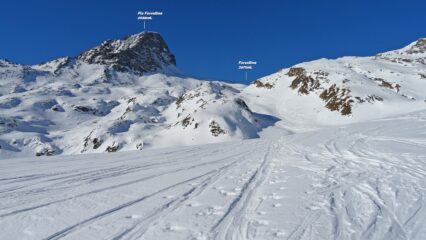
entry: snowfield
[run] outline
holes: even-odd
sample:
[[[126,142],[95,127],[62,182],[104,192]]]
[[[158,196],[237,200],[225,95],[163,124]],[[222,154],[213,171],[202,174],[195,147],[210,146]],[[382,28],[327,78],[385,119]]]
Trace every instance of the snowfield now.
[[[287,135],[276,133],[282,131],[275,127],[267,128],[260,139],[186,147],[108,153],[0,160],[0,239],[420,239],[426,239],[426,110],[389,118]]]

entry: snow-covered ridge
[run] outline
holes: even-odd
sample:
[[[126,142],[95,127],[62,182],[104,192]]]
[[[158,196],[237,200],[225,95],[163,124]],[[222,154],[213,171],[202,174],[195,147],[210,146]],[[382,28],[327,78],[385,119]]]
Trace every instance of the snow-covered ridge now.
[[[32,66],[26,66],[4,61],[0,61],[0,158],[23,156],[34,156],[104,152],[112,152],[130,150],[140,150],[147,147],[159,147],[198,144],[235,140],[257,137],[259,131],[275,122],[275,118],[262,115],[244,109],[244,102],[237,97],[243,86],[218,82],[209,82],[187,77],[181,74],[175,66],[175,58],[162,38],[158,33],[145,32],[118,40],[109,40],[99,46],[85,52],[76,58],[67,57]],[[177,102],[192,93],[196,94],[202,92],[202,97],[198,101],[208,101],[201,107],[190,101],[183,101],[184,108],[177,108]],[[181,124],[188,115],[193,116],[193,121],[197,120],[197,127],[187,128]]]
[[[419,63],[426,64],[426,38],[421,38],[416,41],[401,49],[378,54],[377,57],[380,58],[386,59],[395,62],[404,62],[408,63],[413,61]]]
[[[118,40],[110,40],[75,57],[67,57],[32,66],[21,65],[0,59],[0,158],[24,156],[93,153],[123,151],[150,148],[203,144],[260,137],[268,127],[275,125],[288,130],[278,130],[275,134],[284,134],[331,125],[363,121],[426,108],[426,66],[423,62],[425,40],[421,39],[400,50],[393,51],[372,57],[345,57],[333,60],[324,59],[300,64],[260,79],[248,86],[214,81],[204,81],[184,76],[175,66],[176,60],[165,42],[158,33],[145,32]]]
[[[426,50],[426,39],[421,39],[399,50],[387,52],[373,57],[344,57],[332,60],[324,59],[299,64],[258,80],[254,82],[244,91],[250,104],[255,105],[255,109],[264,109],[269,113],[289,121],[304,119],[305,122],[325,124],[339,124],[377,118],[426,108]],[[255,96],[255,100],[249,101]]]

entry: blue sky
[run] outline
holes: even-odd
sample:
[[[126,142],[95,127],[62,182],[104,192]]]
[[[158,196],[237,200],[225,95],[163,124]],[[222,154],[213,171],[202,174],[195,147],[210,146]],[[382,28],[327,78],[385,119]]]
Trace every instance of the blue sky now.
[[[85,0],[40,0],[34,1],[8,0],[2,2],[0,10],[0,58],[5,58],[19,63],[33,64],[64,56],[75,56],[107,39],[117,38],[142,31],[144,26],[136,20],[138,10],[163,11],[165,15],[148,24],[148,30],[160,32],[163,36],[176,56],[178,65],[183,71],[200,78],[244,82],[244,73],[237,70],[237,60],[256,60],[258,64],[255,70],[249,73],[249,81],[301,62],[321,58],[334,58],[347,55],[365,56],[401,47],[421,37],[426,37],[426,1],[398,0],[387,1],[381,0],[329,0],[325,1],[315,0],[244,0],[122,0],[118,1],[106,0],[93,1]]]

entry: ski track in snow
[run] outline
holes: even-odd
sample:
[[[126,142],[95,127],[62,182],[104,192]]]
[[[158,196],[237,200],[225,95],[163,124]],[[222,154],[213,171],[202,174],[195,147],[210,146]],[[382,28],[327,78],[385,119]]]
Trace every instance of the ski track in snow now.
[[[233,239],[426,239],[426,212],[425,208],[426,176],[426,151],[424,122],[420,116],[390,121],[375,121],[296,134],[277,138],[241,141],[192,147],[111,154],[87,155],[29,159],[0,160],[0,239]],[[406,126],[403,132],[396,131],[400,125]]]
[[[248,217],[253,214],[254,209],[258,205],[256,197],[257,197],[259,188],[264,182],[267,177],[270,159],[269,156],[273,148],[269,147],[261,163],[249,179],[243,186],[241,191],[237,198],[233,200],[228,209],[223,216],[212,228],[212,232],[215,234],[214,238],[222,239],[225,238],[249,238],[249,228],[248,230],[249,221]]]

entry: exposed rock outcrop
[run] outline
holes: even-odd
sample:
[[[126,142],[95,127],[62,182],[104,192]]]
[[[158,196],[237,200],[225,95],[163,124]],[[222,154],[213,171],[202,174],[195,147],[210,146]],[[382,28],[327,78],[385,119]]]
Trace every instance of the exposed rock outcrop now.
[[[100,64],[111,65],[115,70],[123,72],[127,71],[131,71],[135,73],[141,74],[158,71],[165,67],[172,65],[176,65],[176,60],[174,55],[170,51],[167,45],[160,34],[152,32],[144,32],[127,37],[121,40],[109,40],[104,42],[100,45],[85,52],[78,56],[78,60],[91,64]]]

